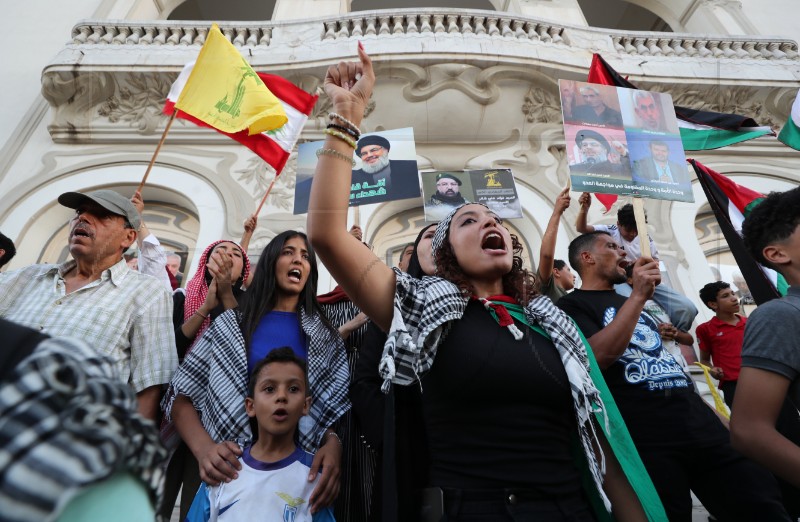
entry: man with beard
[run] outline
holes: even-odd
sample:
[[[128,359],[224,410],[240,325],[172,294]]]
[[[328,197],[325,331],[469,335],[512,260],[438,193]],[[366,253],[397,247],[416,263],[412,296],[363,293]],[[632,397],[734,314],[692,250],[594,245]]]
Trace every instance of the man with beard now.
[[[54,337],[78,337],[113,360],[117,376],[137,393],[139,413],[155,421],[158,415],[161,384],[169,382],[178,363],[172,324],[172,299],[161,281],[128,268],[122,254],[135,242],[140,222],[139,213],[130,200],[111,190],[99,190],[90,193],[66,192],[58,198],[59,203],[76,211],[70,221],[69,249],[73,259],[59,265],[51,264],[34,265],[0,275],[0,317]]]
[[[449,213],[452,209],[460,205],[468,202],[460,193],[460,187],[463,183],[455,174],[444,172],[436,175],[436,193],[432,195],[429,201],[429,205],[434,206],[443,205],[446,209],[445,214]]]
[[[580,150],[581,162],[569,166],[571,172],[580,174],[611,175],[618,177],[630,178],[631,174],[627,146],[615,140],[612,146],[602,134],[590,129],[583,129],[576,134],[575,143]]]
[[[661,279],[658,262],[642,256],[633,266],[631,297],[624,297],[614,292],[614,285],[626,281],[627,254],[608,232],[596,231],[578,236],[569,246],[569,262],[581,277],[582,287],[557,301],[558,306],[573,318],[587,339],[642,460],[653,482],[670,521],[690,521],[692,512],[691,489],[709,512],[720,520],[765,520],[786,521],[790,520],[782,504],[776,481],[766,470],[735,451],[730,444],[730,434],[712,410],[694,390],[689,379],[671,353],[664,347],[657,322],[644,308]]]
[[[415,160],[389,160],[389,154],[391,146],[387,139],[378,135],[363,136],[358,142],[355,151],[362,161],[362,168],[352,171],[351,192],[351,204],[375,203],[385,201],[411,198],[420,196],[417,165]]]
[[[573,119],[585,123],[622,127],[622,119],[620,113],[606,105],[598,88],[587,84],[579,89],[581,96],[586,104],[576,107],[573,113]]]
[[[645,157],[635,161],[633,165],[633,176],[635,181],[656,182],[674,184],[688,184],[689,182],[687,169],[686,165],[682,165],[670,160],[669,155],[669,146],[666,141],[658,140],[649,141],[649,148],[651,153],[651,157]]]

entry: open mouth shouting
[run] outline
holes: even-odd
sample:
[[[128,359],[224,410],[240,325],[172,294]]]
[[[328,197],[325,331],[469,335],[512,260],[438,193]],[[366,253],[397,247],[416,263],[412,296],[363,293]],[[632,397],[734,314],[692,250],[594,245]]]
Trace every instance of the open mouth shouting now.
[[[92,230],[87,226],[79,224],[74,227],[71,233],[71,237],[74,238],[81,237],[90,238],[90,239],[94,237]]]
[[[293,269],[288,272],[288,278],[293,282],[297,283],[301,283],[302,281],[302,272],[298,269]]]
[[[486,251],[493,253],[506,253],[506,246],[505,241],[500,233],[496,232],[490,232],[485,235],[481,243],[481,248]]]

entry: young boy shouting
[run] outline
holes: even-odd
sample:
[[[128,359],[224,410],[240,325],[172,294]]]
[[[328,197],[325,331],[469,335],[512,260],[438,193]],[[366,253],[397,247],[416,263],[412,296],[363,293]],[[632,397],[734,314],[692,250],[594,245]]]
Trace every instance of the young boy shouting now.
[[[298,444],[297,433],[300,418],[308,414],[311,403],[305,361],[297,357],[290,347],[275,349],[256,365],[250,379],[245,405],[248,416],[255,421],[257,437],[251,446],[244,449],[241,459],[242,468],[235,480],[213,487],[202,483],[185,522],[201,522],[259,520],[281,520],[295,522],[334,522],[332,508],[324,508],[312,515],[309,504],[309,499],[316,483],[308,481],[313,455],[304,451]]]
[[[715,317],[697,327],[696,332],[700,353],[701,363],[707,366],[712,366],[710,372],[713,377],[719,380],[719,388],[723,391],[726,404],[732,408],[737,382],[741,367],[741,353],[746,321],[744,316],[739,315],[739,299],[727,282],[717,281],[705,285],[699,292],[700,299],[708,308],[715,312]]]

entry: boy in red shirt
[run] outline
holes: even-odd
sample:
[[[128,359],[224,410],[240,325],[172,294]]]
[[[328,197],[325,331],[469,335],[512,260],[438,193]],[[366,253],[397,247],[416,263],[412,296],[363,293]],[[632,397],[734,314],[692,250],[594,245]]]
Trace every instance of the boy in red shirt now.
[[[711,376],[719,380],[719,387],[723,392],[726,403],[731,409],[741,366],[741,354],[746,318],[738,314],[740,307],[738,297],[726,282],[718,281],[704,285],[699,294],[702,302],[715,313],[715,317],[697,327],[696,334],[700,351],[701,363],[711,367]]]

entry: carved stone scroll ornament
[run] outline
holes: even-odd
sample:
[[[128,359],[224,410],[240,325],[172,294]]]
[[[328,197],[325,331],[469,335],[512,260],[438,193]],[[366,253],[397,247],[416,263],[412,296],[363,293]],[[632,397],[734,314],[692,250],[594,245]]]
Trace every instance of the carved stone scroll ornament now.
[[[254,155],[247,162],[245,167],[236,171],[238,181],[250,193],[257,204],[265,193],[274,177],[274,170],[268,167],[265,161],[259,157]],[[293,152],[290,157],[284,169],[276,181],[266,201],[266,205],[275,208],[292,213],[296,180],[297,152]]]
[[[522,111],[526,118],[527,122],[532,123],[536,122],[545,123],[558,123],[562,121],[560,102],[554,92],[538,85],[532,85],[528,92],[524,95],[524,102],[522,106]]]
[[[93,107],[107,99],[114,94],[116,88],[113,76],[110,72],[96,72],[76,74],[68,71],[63,71],[45,74],[42,78],[42,95],[55,110],[53,126],[85,126],[91,121],[91,114],[87,114]]]
[[[146,73],[130,73],[121,79],[114,94],[106,99],[98,108],[97,112],[99,116],[107,118],[111,123],[123,122],[135,127],[141,134],[151,134],[161,127],[163,118],[162,109],[169,90],[177,75],[172,74]]]

